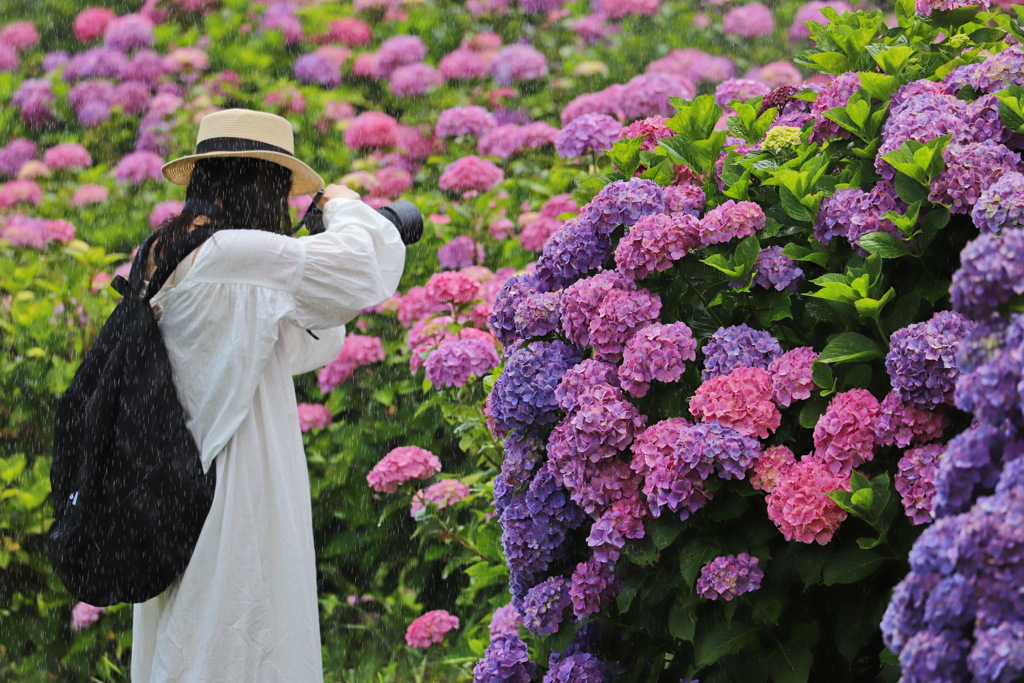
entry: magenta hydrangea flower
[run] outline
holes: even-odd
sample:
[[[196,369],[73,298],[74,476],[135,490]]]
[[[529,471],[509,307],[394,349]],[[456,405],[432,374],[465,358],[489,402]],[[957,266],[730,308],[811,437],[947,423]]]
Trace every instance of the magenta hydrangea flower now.
[[[420,490],[413,496],[410,509],[411,516],[415,518],[425,509],[428,503],[434,503],[440,510],[468,498],[470,491],[469,486],[456,479],[443,479],[422,490]]]
[[[439,643],[443,641],[448,632],[459,627],[459,619],[444,610],[432,610],[414,619],[407,628],[405,639],[409,647],[426,648],[435,643]]]
[[[585,396],[594,386],[602,384],[618,388],[617,368],[614,364],[595,359],[587,359],[567,370],[555,390],[555,397],[558,404],[566,413],[571,413],[579,407],[581,396]]]
[[[663,189],[663,195],[665,211],[671,213],[682,213],[698,218],[705,208],[705,195],[703,191],[698,185],[687,183],[680,185],[669,186]]]
[[[772,399],[778,406],[790,406],[793,401],[808,399],[814,386],[812,378],[812,365],[818,359],[818,354],[810,347],[800,347],[785,353],[771,361],[767,367],[772,383]]]
[[[133,49],[152,47],[155,41],[155,37],[153,33],[153,22],[147,17],[141,14],[127,14],[110,20],[105,26],[103,35],[105,44],[110,48],[126,52]]]
[[[322,53],[312,52],[300,56],[293,65],[293,72],[296,78],[303,83],[319,85],[328,88],[334,88],[341,84],[342,80],[340,65]]]
[[[497,125],[493,115],[481,106],[473,105],[468,105],[449,108],[442,111],[439,115],[434,131],[436,136],[446,138],[466,135],[476,137],[480,137],[492,129]]]
[[[489,627],[489,633],[492,638],[500,634],[516,634],[518,630],[518,625],[522,623],[522,619],[516,610],[514,605],[510,603],[496,609],[492,615]]]
[[[767,370],[772,362],[782,354],[781,346],[770,332],[752,329],[745,324],[719,328],[710,336],[702,351],[705,360],[701,378],[706,381],[715,377],[727,374],[740,366],[754,367]]]
[[[501,168],[489,161],[474,155],[470,155],[459,159],[447,166],[438,181],[438,187],[443,190],[465,194],[471,192],[484,192],[492,188],[504,179],[504,172]]]
[[[593,462],[614,457],[630,446],[635,435],[644,428],[646,419],[625,397],[620,390],[610,385],[599,384],[589,387],[579,399],[577,407],[565,420],[566,427],[571,433],[571,439],[566,442],[567,447],[576,451],[576,456]]]
[[[649,214],[640,217],[619,242],[615,252],[615,260],[618,271],[639,281],[654,272],[667,270],[691,250],[701,245],[700,240],[701,225],[699,219],[685,213]]]
[[[148,180],[160,181],[163,177],[161,170],[165,160],[158,154],[147,151],[137,151],[125,155],[118,164],[115,170],[115,176],[119,182],[129,182],[134,185],[139,185]]]
[[[881,402],[877,425],[877,435],[879,444],[904,448],[912,444],[923,444],[940,438],[944,430],[951,422],[945,405],[923,408],[902,402],[895,391],[891,391]]]
[[[575,617],[580,620],[598,612],[617,595],[621,587],[621,582],[617,580],[615,569],[615,563],[598,561],[594,556],[586,561],[578,564],[572,574],[569,591]]]
[[[816,542],[820,545],[827,544],[848,514],[827,495],[836,490],[850,490],[849,477],[834,474],[818,457],[805,456],[780,477],[772,491],[767,497],[767,514],[783,534],[787,541],[795,540],[807,544]]]
[[[1024,228],[1024,175],[1018,172],[1007,172],[995,182],[984,188],[971,212],[974,223],[981,231],[993,233],[1005,229]]]
[[[716,600],[720,598],[728,602],[743,594],[757,590],[765,574],[759,567],[759,559],[744,552],[737,555],[729,555],[717,557],[701,568],[696,585],[696,592],[702,597],[709,600]]]
[[[990,5],[989,0],[915,0],[915,12],[920,15],[925,16],[929,16],[936,11],[949,11],[955,9],[966,7],[978,7],[984,10],[988,9]]]
[[[98,607],[82,602],[78,602],[72,610],[71,619],[71,630],[76,631],[81,630],[90,626],[96,622],[101,614],[106,611],[106,607]]]
[[[811,0],[800,7],[797,11],[789,30],[789,39],[795,41],[809,38],[810,32],[805,22],[815,21],[824,25],[830,23],[821,10],[826,7],[831,7],[840,14],[853,11],[851,5],[843,0]]]
[[[522,81],[535,80],[548,75],[548,67],[547,58],[539,51],[530,45],[522,44],[514,44],[501,49],[494,57],[491,63],[490,70],[493,80],[500,85],[511,85]]]
[[[156,229],[169,219],[181,213],[184,206],[184,202],[179,200],[168,200],[163,202],[158,203],[150,213],[148,221],[151,228]]]
[[[680,97],[684,99],[693,99],[696,95],[696,88],[688,78],[680,74],[664,73],[645,73],[632,78],[619,89],[610,93],[612,107],[621,113],[624,120],[628,120],[654,116],[671,117],[675,111],[670,101],[670,97]]]
[[[378,49],[376,62],[378,77],[387,78],[399,67],[420,62],[426,57],[428,50],[427,46],[420,37],[411,35],[396,35],[383,41]]]
[[[378,337],[355,334],[347,334],[337,357],[318,372],[318,384],[321,392],[325,394],[329,392],[342,382],[352,379],[357,369],[385,359],[384,345]]]
[[[106,27],[118,15],[113,10],[101,7],[90,7],[82,10],[76,17],[73,26],[73,31],[77,40],[82,43],[90,42],[102,36]]]
[[[694,361],[696,357],[696,342],[689,327],[683,321],[669,324],[652,323],[635,334],[628,340],[624,349],[622,364],[617,371],[622,388],[635,397],[642,397],[646,395],[652,381],[673,382],[681,377],[686,368],[686,361]]]
[[[477,145],[477,152],[483,156],[491,156],[503,159],[507,159],[519,152],[522,147],[522,128],[516,124],[504,124],[495,126],[480,136]]]
[[[539,217],[529,222],[523,229],[520,235],[520,246],[528,251],[539,252],[543,252],[544,247],[549,239],[564,226],[561,221],[543,216]]]
[[[433,274],[425,285],[425,295],[428,301],[439,304],[465,304],[479,299],[482,291],[480,283],[470,276],[458,271],[446,271]]]
[[[758,2],[748,4],[735,7],[729,10],[723,17],[723,30],[726,35],[733,35],[744,38],[751,38],[770,35],[774,30],[775,26],[773,14],[769,8]]]
[[[37,159],[38,151],[35,141],[24,138],[15,138],[0,150],[0,173],[8,177],[14,177],[26,162]]]
[[[731,78],[722,82],[717,86],[714,94],[716,103],[725,108],[733,100],[746,101],[758,97],[762,97],[770,93],[770,88],[759,80]],[[738,6],[734,11],[744,8]]]
[[[598,307],[613,289],[635,289],[636,285],[615,271],[602,271],[592,276],[578,280],[564,290],[562,300],[562,329],[567,339],[581,347],[591,346],[589,330],[591,321],[597,314]]]
[[[604,510],[591,527],[587,540],[588,545],[593,549],[594,555],[599,561],[614,562],[618,560],[627,539],[642,539],[645,535],[644,521],[647,516],[647,510],[638,497],[629,496],[617,500]]]
[[[21,51],[33,46],[39,41],[39,35],[34,24],[30,21],[16,21],[4,27],[0,32],[0,43],[7,45],[19,51]]]
[[[494,345],[482,339],[470,338],[449,340],[442,343],[428,357],[424,366],[426,377],[434,386],[457,387],[464,386],[472,376],[483,377],[499,364],[499,357]]]
[[[662,303],[659,296],[645,289],[640,288],[635,290],[621,289],[612,289],[598,305],[595,315],[589,320],[588,331],[591,345],[597,358],[614,362],[621,360],[624,346],[631,336],[648,325],[659,320]]]
[[[599,0],[596,4],[596,8],[598,12],[602,13],[611,19],[621,19],[631,15],[640,15],[651,16],[657,14],[659,7],[659,0]]]
[[[977,91],[985,93],[994,93],[1013,85],[1024,85],[1024,48],[1019,45],[1013,45],[989,57],[974,70],[970,78],[970,83]]]
[[[944,403],[951,403],[956,381],[960,374],[957,364],[957,354],[960,343],[972,329],[973,323],[963,316],[952,311],[940,311],[926,321],[913,324],[892,334],[890,338],[890,347],[885,363],[894,390],[901,401],[922,408],[927,408]],[[956,281],[954,274],[954,289]]]
[[[318,404],[298,403],[298,415],[301,432],[306,432],[316,429],[322,429],[330,425],[332,421],[332,417],[330,412],[325,405]]]
[[[770,290],[783,291],[788,289],[795,290],[805,274],[793,259],[785,255],[781,246],[769,246],[761,250],[755,262],[755,273],[753,281],[754,285]]]
[[[715,421],[744,435],[766,438],[777,429],[781,421],[781,413],[771,400],[772,392],[771,376],[763,369],[743,366],[732,370],[729,374],[717,376],[706,381],[696,390],[689,403],[689,410],[692,415],[706,422]]]
[[[555,142],[556,151],[562,158],[573,158],[607,149],[611,149],[614,143],[621,137],[622,129],[621,124],[615,119],[608,115],[597,113],[583,115],[572,120],[559,132]]]
[[[832,473],[847,478],[853,468],[873,459],[878,443],[876,438],[877,424],[880,407],[878,400],[868,391],[863,389],[853,389],[836,395],[818,421],[813,432],[815,455]]]
[[[489,60],[482,54],[468,47],[460,47],[441,58],[438,64],[438,71],[445,80],[468,80],[486,78],[490,72]]]
[[[516,309],[514,320],[516,330],[519,337],[523,339],[528,339],[532,337],[542,337],[558,330],[560,326],[561,312],[560,302],[561,296],[561,291],[554,292],[543,292],[532,294],[520,303]]]
[[[430,91],[433,87],[440,85],[444,80],[433,66],[423,63],[415,63],[398,67],[391,74],[389,84],[389,91],[393,94],[400,97],[423,95]]]
[[[72,206],[82,206],[106,202],[108,198],[109,193],[106,187],[96,184],[87,184],[77,188],[69,203]]]
[[[19,204],[27,204],[38,205],[42,200],[42,189],[35,181],[26,179],[19,179],[7,182],[0,186],[0,208],[8,209]]]
[[[775,445],[762,450],[760,457],[753,465],[749,480],[752,487],[766,493],[771,493],[780,479],[787,474],[796,463],[795,457],[791,449],[784,445]]]
[[[425,449],[413,446],[404,446],[393,449],[378,462],[367,475],[367,480],[370,486],[376,491],[394,493],[399,485],[411,479],[426,479],[440,472],[442,466],[436,455]]]
[[[939,460],[945,450],[945,444],[934,443],[908,449],[903,455],[898,464],[898,470],[895,476],[895,487],[900,496],[907,515],[915,525],[933,521],[932,509],[935,492],[935,478]]]
[[[846,106],[851,95],[861,88],[859,74],[855,72],[846,72],[838,76],[819,92],[811,110],[811,114],[814,120],[814,125],[809,140],[820,143],[837,138],[846,139],[850,138],[850,132],[844,129],[837,124],[823,115],[833,108]]]
[[[641,151],[654,151],[658,146],[658,140],[674,136],[675,132],[666,125],[668,119],[663,116],[657,115],[635,121],[621,129],[621,139],[642,138]]]
[[[440,267],[446,270],[455,270],[482,263],[485,257],[484,248],[467,235],[459,235],[454,238],[438,249],[437,255]]]
[[[738,202],[731,199],[707,212],[700,222],[702,245],[722,243],[752,235],[765,227],[766,217],[760,206],[753,202],[744,201]]]
[[[988,187],[993,178],[998,178],[1005,174],[1019,171],[1021,167],[1020,155],[1001,144],[992,140],[962,144],[950,143],[942,153],[947,167],[932,180],[929,200],[948,205],[953,213],[970,213],[978,202],[984,189]]]
[[[327,37],[330,42],[339,42],[348,47],[358,47],[368,44],[372,38],[372,31],[369,25],[363,20],[353,17],[346,17],[331,21],[328,27]]]

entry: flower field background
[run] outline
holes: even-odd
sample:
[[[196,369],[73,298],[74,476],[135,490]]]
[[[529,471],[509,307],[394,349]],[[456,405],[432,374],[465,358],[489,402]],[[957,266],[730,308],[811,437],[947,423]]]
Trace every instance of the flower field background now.
[[[323,370],[297,379],[313,495],[325,676],[328,681],[896,681],[1014,681],[1024,675],[1021,572],[1024,236],[1024,56],[1019,7],[922,0],[875,7],[820,3],[510,0],[251,3],[240,0],[109,3],[106,9],[48,0],[35,6],[0,1],[0,115],[7,136],[0,151],[0,306],[3,335],[0,418],[0,679],[127,681],[132,610],[76,604],[48,569],[41,541],[48,523],[50,427],[56,402],[117,297],[107,285],[146,234],[180,209],[183,191],[160,180],[160,164],[190,151],[199,116],[237,105],[281,113],[295,125],[297,152],[330,182],[347,182],[374,206],[411,198],[426,216],[425,238],[411,249],[400,294],[354,322],[340,356]]]

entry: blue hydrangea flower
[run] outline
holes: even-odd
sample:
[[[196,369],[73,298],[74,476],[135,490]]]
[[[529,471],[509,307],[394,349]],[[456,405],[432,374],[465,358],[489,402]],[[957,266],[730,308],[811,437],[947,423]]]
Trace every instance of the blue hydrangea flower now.
[[[778,342],[769,332],[756,330],[744,324],[719,328],[709,339],[702,350],[706,360],[701,380],[706,381],[715,377],[728,374],[737,367],[754,367],[766,370],[772,361],[782,355],[782,349]]]

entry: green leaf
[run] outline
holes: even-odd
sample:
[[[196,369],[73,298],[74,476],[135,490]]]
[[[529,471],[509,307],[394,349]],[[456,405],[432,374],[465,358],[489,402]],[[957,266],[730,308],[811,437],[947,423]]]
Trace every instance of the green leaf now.
[[[874,553],[857,548],[846,548],[838,552],[826,562],[823,572],[823,580],[826,586],[854,583],[872,574],[884,561],[882,557]]]
[[[865,235],[859,239],[858,244],[866,251],[870,254],[876,254],[885,259],[893,259],[902,257],[909,253],[909,247],[905,241],[889,233],[883,232],[874,232]]]
[[[873,59],[883,70],[887,74],[895,76],[900,74],[907,62],[914,55],[914,49],[906,45],[899,45],[890,47],[872,55]]]
[[[753,625],[739,621],[719,622],[695,644],[695,657],[697,667],[703,667],[715,663],[725,656],[739,652],[744,647],[755,640],[759,629]]]
[[[813,655],[806,642],[790,641],[779,648],[772,650],[768,657],[768,661],[772,678],[772,683],[806,683],[809,679],[810,670],[813,663]]]
[[[829,253],[825,250],[816,251],[791,242],[784,245],[784,253],[793,260],[811,262],[821,267],[826,267],[829,259]],[[815,243],[816,246],[822,246],[818,243]]]
[[[798,416],[798,420],[801,426],[806,429],[811,429],[815,427],[820,417],[825,411],[827,407],[827,401],[819,397],[812,397],[802,407]],[[832,393],[834,388],[828,390],[828,393]]]
[[[840,363],[875,359],[885,357],[885,351],[878,343],[858,333],[846,332],[835,336],[825,347],[818,358],[818,362],[825,363]]]
[[[672,544],[684,528],[685,524],[679,520],[677,516],[666,515],[650,521],[645,526],[645,530],[647,534],[653,542],[657,550],[663,550]]]
[[[898,196],[905,202],[909,204],[918,204],[927,199],[929,192],[928,185],[898,170],[894,178],[894,188]]]
[[[838,75],[850,70],[848,57],[838,52],[819,52],[817,53],[804,55],[801,61],[804,61],[818,68],[820,71],[834,75]]]
[[[684,641],[691,642],[694,638],[696,627],[698,617],[694,606],[689,600],[685,600],[680,597],[673,606],[668,618],[668,629],[670,634],[677,639]]]
[[[861,84],[865,91],[874,99],[884,102],[888,101],[892,94],[896,92],[900,85],[900,81],[895,76],[870,72],[860,72],[859,76]]]
[[[639,137],[622,139],[615,142],[611,150],[605,150],[606,154],[620,174],[627,178],[632,178],[640,164],[640,156],[641,146],[644,140],[644,135]]]
[[[788,188],[783,186],[779,190],[780,199],[783,210],[794,220],[809,223],[813,222],[814,216]]]

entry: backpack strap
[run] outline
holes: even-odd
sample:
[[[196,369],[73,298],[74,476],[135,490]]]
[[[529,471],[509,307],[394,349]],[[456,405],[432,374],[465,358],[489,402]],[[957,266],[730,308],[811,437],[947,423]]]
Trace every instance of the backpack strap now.
[[[114,279],[111,286],[123,296],[148,301],[156,294],[184,258],[207,240],[217,229],[212,227],[200,226],[187,233],[172,246],[170,252],[164,255],[147,287],[145,287],[145,275],[151,250],[158,241],[159,233],[151,234],[140,246],[133,261],[128,279],[119,276]]]

